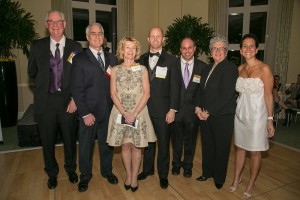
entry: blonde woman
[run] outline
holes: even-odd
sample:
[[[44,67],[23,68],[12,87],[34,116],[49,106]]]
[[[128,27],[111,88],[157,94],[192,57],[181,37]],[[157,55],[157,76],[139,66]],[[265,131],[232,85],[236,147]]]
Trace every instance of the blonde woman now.
[[[154,131],[148,112],[146,104],[150,96],[150,89],[147,69],[143,66],[135,62],[139,58],[141,49],[140,44],[135,38],[123,38],[119,43],[117,54],[118,59],[123,61],[121,64],[116,66],[112,69],[110,86],[111,90],[111,95],[114,105],[110,116],[107,143],[111,146],[122,146],[122,157],[126,172],[126,179],[124,183],[124,188],[127,190],[131,189],[134,193],[138,188],[137,178],[141,160],[141,148],[148,146],[148,142],[156,142],[156,137]]]

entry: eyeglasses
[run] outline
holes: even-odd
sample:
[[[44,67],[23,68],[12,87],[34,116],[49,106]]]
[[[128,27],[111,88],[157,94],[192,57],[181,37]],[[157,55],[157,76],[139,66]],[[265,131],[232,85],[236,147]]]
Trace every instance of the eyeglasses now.
[[[60,24],[64,22],[64,20],[47,20],[47,23],[52,25],[55,24]]]
[[[99,37],[103,35],[103,32],[97,32],[99,33],[93,32],[92,33],[91,31],[90,36],[95,37],[99,36]]]
[[[226,48],[224,47],[212,47],[211,50],[212,51],[214,52],[226,50]]]

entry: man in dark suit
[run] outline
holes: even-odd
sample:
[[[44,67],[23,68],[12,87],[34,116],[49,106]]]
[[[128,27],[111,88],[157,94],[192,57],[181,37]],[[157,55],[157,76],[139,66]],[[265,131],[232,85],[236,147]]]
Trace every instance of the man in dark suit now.
[[[55,144],[57,136],[58,125],[61,129],[63,144],[64,142],[65,164],[64,166],[69,176],[69,180],[72,184],[78,182],[78,177],[76,173],[76,143],[77,121],[77,108],[70,94],[70,76],[72,64],[72,59],[75,54],[83,50],[79,43],[65,37],[63,34],[66,24],[64,18],[64,14],[58,11],[50,11],[47,15],[45,24],[51,36],[33,41],[30,51],[30,55],[28,65],[28,73],[30,78],[34,79],[35,83],[34,102],[35,114],[38,124],[40,136],[42,143],[45,167],[45,171],[49,177],[48,182],[48,189],[54,189],[57,185],[57,177],[59,170],[58,164],[55,157]]]
[[[192,176],[192,171],[195,148],[199,123],[199,121],[195,113],[196,97],[196,93],[200,85],[200,81],[202,72],[206,65],[205,63],[193,57],[196,49],[195,42],[191,38],[187,37],[181,41],[180,47],[181,57],[177,61],[177,67],[180,72],[181,76],[181,89],[180,106],[178,111],[175,116],[175,120],[172,126],[172,130],[171,139],[173,148],[172,175],[179,175],[181,166],[184,170],[183,176],[188,178]],[[184,151],[184,157],[183,161],[181,161],[182,153]]]
[[[179,109],[180,87],[180,83],[179,70],[175,67],[176,58],[162,49],[164,38],[163,31],[159,28],[152,28],[147,39],[150,45],[150,51],[142,55],[140,59],[140,64],[146,66],[149,72],[150,88],[150,97],[147,104],[157,138],[158,146],[157,167],[160,180],[160,186],[164,189],[168,187],[168,176],[170,157],[169,147],[170,147],[170,127],[175,118],[175,112]],[[154,163],[156,143],[149,143],[149,147],[144,150],[143,172],[138,175],[138,180],[143,180],[147,178],[147,176],[154,174]]]
[[[104,31],[102,25],[98,23],[92,23],[86,29],[86,37],[89,43],[89,47],[83,52],[77,55],[73,62],[72,74],[71,91],[75,102],[78,108],[79,118],[79,158],[80,180],[78,187],[78,192],[85,192],[88,188],[88,184],[92,176],[92,162],[95,139],[97,135],[100,156],[101,174],[110,184],[118,184],[118,179],[112,172],[112,168],[113,148],[108,146],[106,142],[109,117],[113,104],[110,93],[110,77],[111,67],[117,65],[117,58],[108,52],[103,51],[102,47],[104,36]]]

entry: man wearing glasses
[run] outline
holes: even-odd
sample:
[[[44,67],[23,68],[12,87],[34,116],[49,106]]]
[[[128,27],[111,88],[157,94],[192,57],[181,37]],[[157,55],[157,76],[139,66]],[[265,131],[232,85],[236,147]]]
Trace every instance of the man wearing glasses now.
[[[47,184],[49,189],[54,189],[57,185],[57,176],[59,172],[59,168],[55,156],[55,146],[58,130],[60,128],[64,145],[65,164],[64,167],[69,177],[69,180],[72,184],[78,182],[78,177],[76,173],[76,142],[77,120],[77,108],[71,95],[70,90],[70,76],[73,56],[83,50],[79,43],[65,37],[63,33],[66,25],[64,14],[58,11],[49,11],[46,16],[45,24],[50,36],[32,42],[28,64],[28,76],[33,79],[35,83],[34,100],[34,105],[35,115],[39,128],[40,137],[42,142],[45,170],[49,178]]]
[[[110,93],[110,81],[111,67],[117,65],[117,60],[115,56],[108,52],[104,51],[102,47],[104,38],[104,31],[102,25],[98,23],[92,23],[86,29],[86,37],[89,43],[89,48],[79,54],[74,58],[72,71],[71,74],[72,79],[71,84],[71,93],[78,108],[79,118],[79,158],[80,180],[78,187],[78,192],[85,192],[88,188],[88,184],[92,177],[92,162],[95,139],[97,136],[100,158],[100,170],[101,174],[110,184],[118,184],[118,179],[112,172],[113,147],[109,147],[106,142],[109,117],[113,104]]]

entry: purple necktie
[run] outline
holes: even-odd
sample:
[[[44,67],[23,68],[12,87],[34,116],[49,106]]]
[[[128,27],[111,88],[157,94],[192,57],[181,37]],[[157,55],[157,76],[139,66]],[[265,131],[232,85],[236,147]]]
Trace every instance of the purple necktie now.
[[[189,68],[188,70],[189,63],[185,63],[184,76],[184,81],[185,87],[186,89],[189,83]]]
[[[102,70],[105,71],[105,68],[104,63],[101,57],[101,53],[99,52],[97,53],[98,57],[97,59],[100,64]]]

